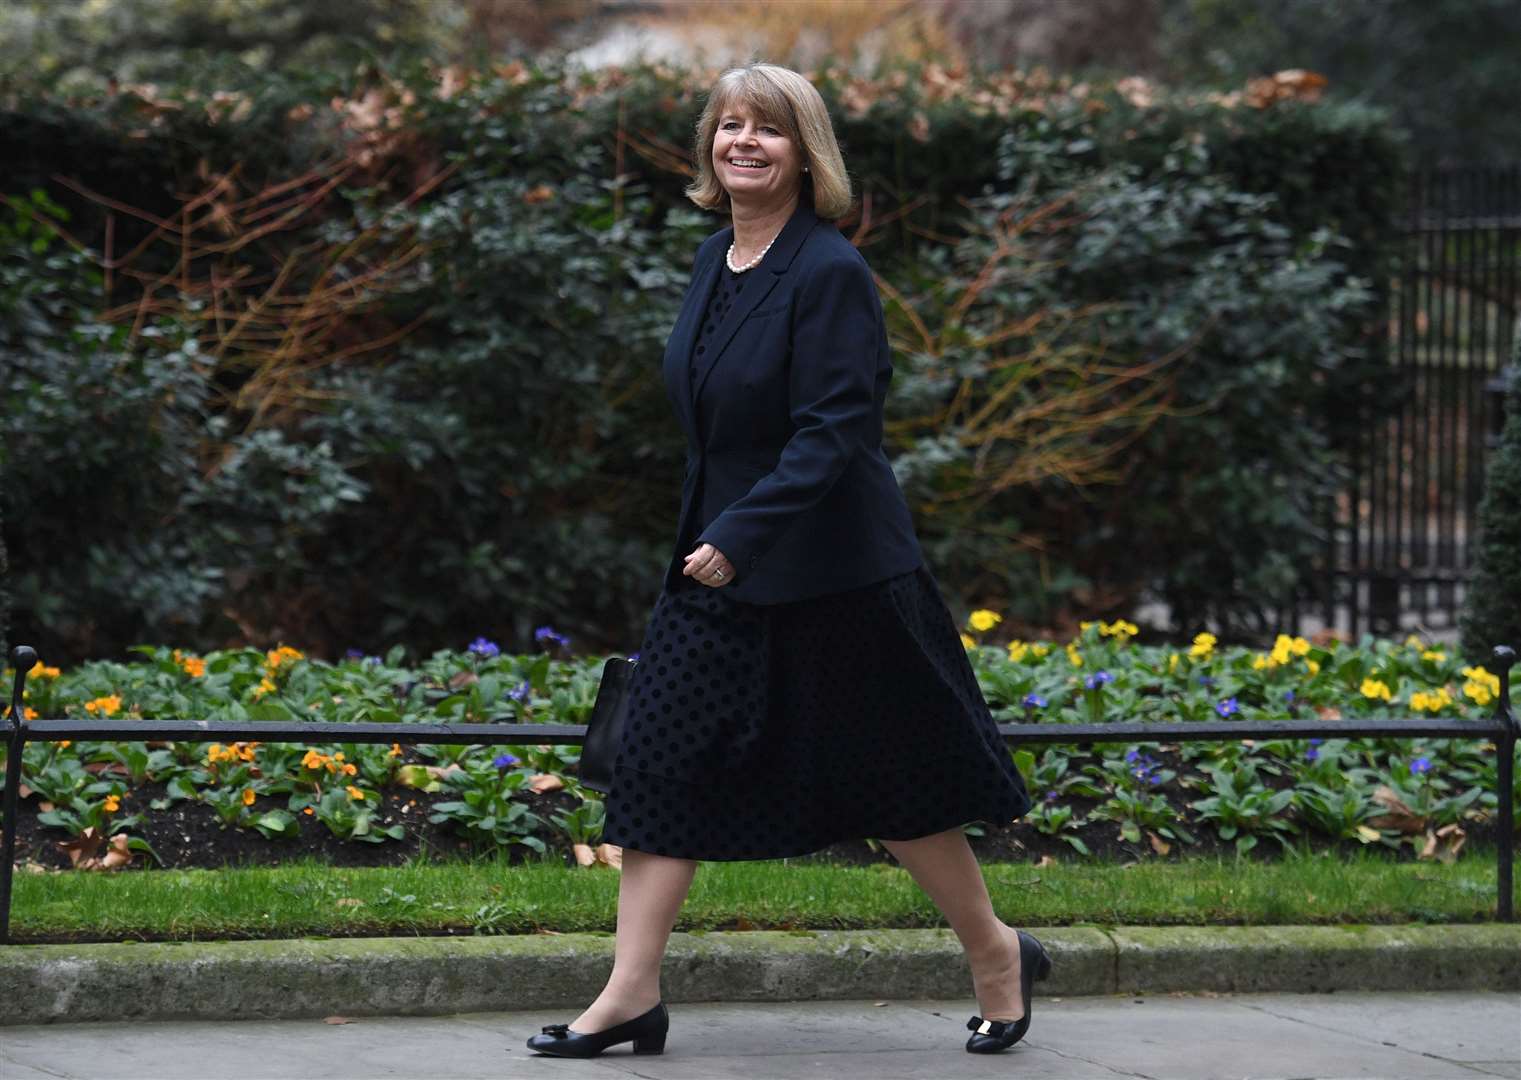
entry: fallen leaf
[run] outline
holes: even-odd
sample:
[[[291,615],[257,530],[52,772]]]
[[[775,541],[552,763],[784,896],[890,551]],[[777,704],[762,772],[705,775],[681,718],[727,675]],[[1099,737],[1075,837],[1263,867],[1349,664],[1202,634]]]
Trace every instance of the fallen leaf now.
[[[1342,716],[1341,712],[1333,706],[1325,705],[1317,706],[1316,710],[1321,719],[1330,721],[1341,720]]]
[[[17,790],[19,798],[24,799],[34,793],[34,789],[30,788],[24,781],[18,784]]]
[[[1427,820],[1424,816],[1418,815],[1387,785],[1380,785],[1373,794],[1373,801],[1387,808],[1390,812],[1368,820],[1368,825],[1378,828],[1391,828],[1405,834],[1415,834],[1425,831]]]
[[[337,1015],[332,1015],[324,1017],[323,1022],[327,1024],[334,1025],[348,1024],[354,1022],[349,1018]]]
[[[1046,868],[1058,865],[1058,859],[1048,854],[1042,856],[1035,865],[1036,868]]]
[[[752,921],[743,915],[737,915],[735,929],[741,931],[752,931],[757,929],[757,925]]]
[[[563,789],[565,785],[561,777],[557,775],[540,773],[533,776],[528,782],[528,787],[532,790],[539,793]]]
[[[1153,849],[1159,856],[1166,856],[1171,851],[1171,845],[1161,839],[1159,835],[1154,832],[1148,830],[1148,836]]]
[[[478,683],[478,677],[474,672],[466,671],[462,671],[457,673],[448,680],[448,687],[452,690],[458,690],[465,686]]]
[[[1466,842],[1466,831],[1457,823],[1451,823],[1433,831],[1428,829],[1426,842],[1418,857],[1426,859],[1435,857],[1447,865],[1452,863]]]

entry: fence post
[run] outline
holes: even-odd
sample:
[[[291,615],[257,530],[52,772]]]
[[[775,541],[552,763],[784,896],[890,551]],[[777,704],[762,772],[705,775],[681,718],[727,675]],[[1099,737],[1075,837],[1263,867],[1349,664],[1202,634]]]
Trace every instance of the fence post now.
[[[1513,901],[1514,785],[1514,757],[1519,724],[1510,702],[1510,671],[1516,660],[1516,652],[1511,646],[1494,646],[1493,656],[1499,680],[1499,693],[1496,704],[1495,717],[1503,729],[1497,739],[1498,765],[1497,796],[1498,806],[1497,867],[1498,889],[1497,918],[1504,922],[1514,921]]]
[[[6,782],[3,797],[3,842],[0,846],[0,944],[10,944],[9,919],[16,834],[18,826],[18,806],[25,724],[23,700],[26,675],[39,660],[35,650],[27,646],[17,646],[10,651],[15,673],[6,737],[7,743]]]

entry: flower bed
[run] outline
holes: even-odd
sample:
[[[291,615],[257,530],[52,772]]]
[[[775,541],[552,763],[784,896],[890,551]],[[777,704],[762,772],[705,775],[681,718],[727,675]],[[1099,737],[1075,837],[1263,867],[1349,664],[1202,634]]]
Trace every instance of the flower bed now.
[[[617,851],[599,843],[602,803],[576,779],[579,745],[406,745],[406,723],[585,723],[594,701],[604,658],[567,656],[568,641],[544,626],[539,654],[506,655],[484,638],[409,666],[400,646],[383,658],[354,654],[330,663],[289,648],[224,650],[197,657],[168,647],[139,647],[140,661],[94,661],[67,672],[40,665],[28,675],[26,716],[396,722],[399,736],[393,744],[144,741],[28,743],[24,752],[17,857],[41,867],[216,866],[240,862],[277,864],[299,853],[318,852],[338,865],[395,865],[423,851],[445,856],[502,853],[511,860],[548,855],[578,862],[616,861]],[[1030,814],[1010,827],[973,826],[974,843],[984,858],[1108,855],[1176,858],[1183,853],[1375,846],[1409,857],[1452,858],[1472,836],[1493,836],[1497,761],[1494,744],[1455,739],[1331,738],[1054,746],[1012,750],[1037,802]],[[1186,647],[1140,645],[1135,624],[1088,622],[1071,642],[982,642],[1001,617],[986,610],[971,613],[963,639],[984,692],[1000,721],[1063,723],[1319,718],[1428,714],[1475,719],[1490,715],[1499,677],[1412,637],[1402,642],[1366,638],[1357,646],[1280,635],[1271,649],[1223,648],[1206,632]],[[880,849],[868,840],[842,840],[825,854],[854,861],[874,861]]]

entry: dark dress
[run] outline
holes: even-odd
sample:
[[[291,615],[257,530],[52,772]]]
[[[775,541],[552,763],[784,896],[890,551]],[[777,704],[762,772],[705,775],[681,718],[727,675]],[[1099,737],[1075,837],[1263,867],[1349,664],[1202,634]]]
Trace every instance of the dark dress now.
[[[604,842],[657,854],[703,860],[769,859],[806,854],[850,838],[913,839],[974,821],[1008,824],[1030,809],[1028,792],[977,684],[958,629],[927,566],[859,588],[777,605],[751,605],[689,578],[661,591],[652,611],[633,673],[622,742],[605,802]],[[693,359],[745,281],[724,267],[715,283]]]

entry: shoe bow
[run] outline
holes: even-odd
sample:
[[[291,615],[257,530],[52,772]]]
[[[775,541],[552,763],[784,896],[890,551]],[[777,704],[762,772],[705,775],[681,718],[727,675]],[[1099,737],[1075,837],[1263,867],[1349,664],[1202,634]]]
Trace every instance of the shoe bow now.
[[[971,1030],[997,1038],[1002,1037],[1005,1029],[1017,1022],[990,1020],[975,1015],[968,1020],[966,1027]]]
[[[544,1034],[549,1034],[557,1038],[568,1038],[568,1023],[544,1025],[541,1030]]]

